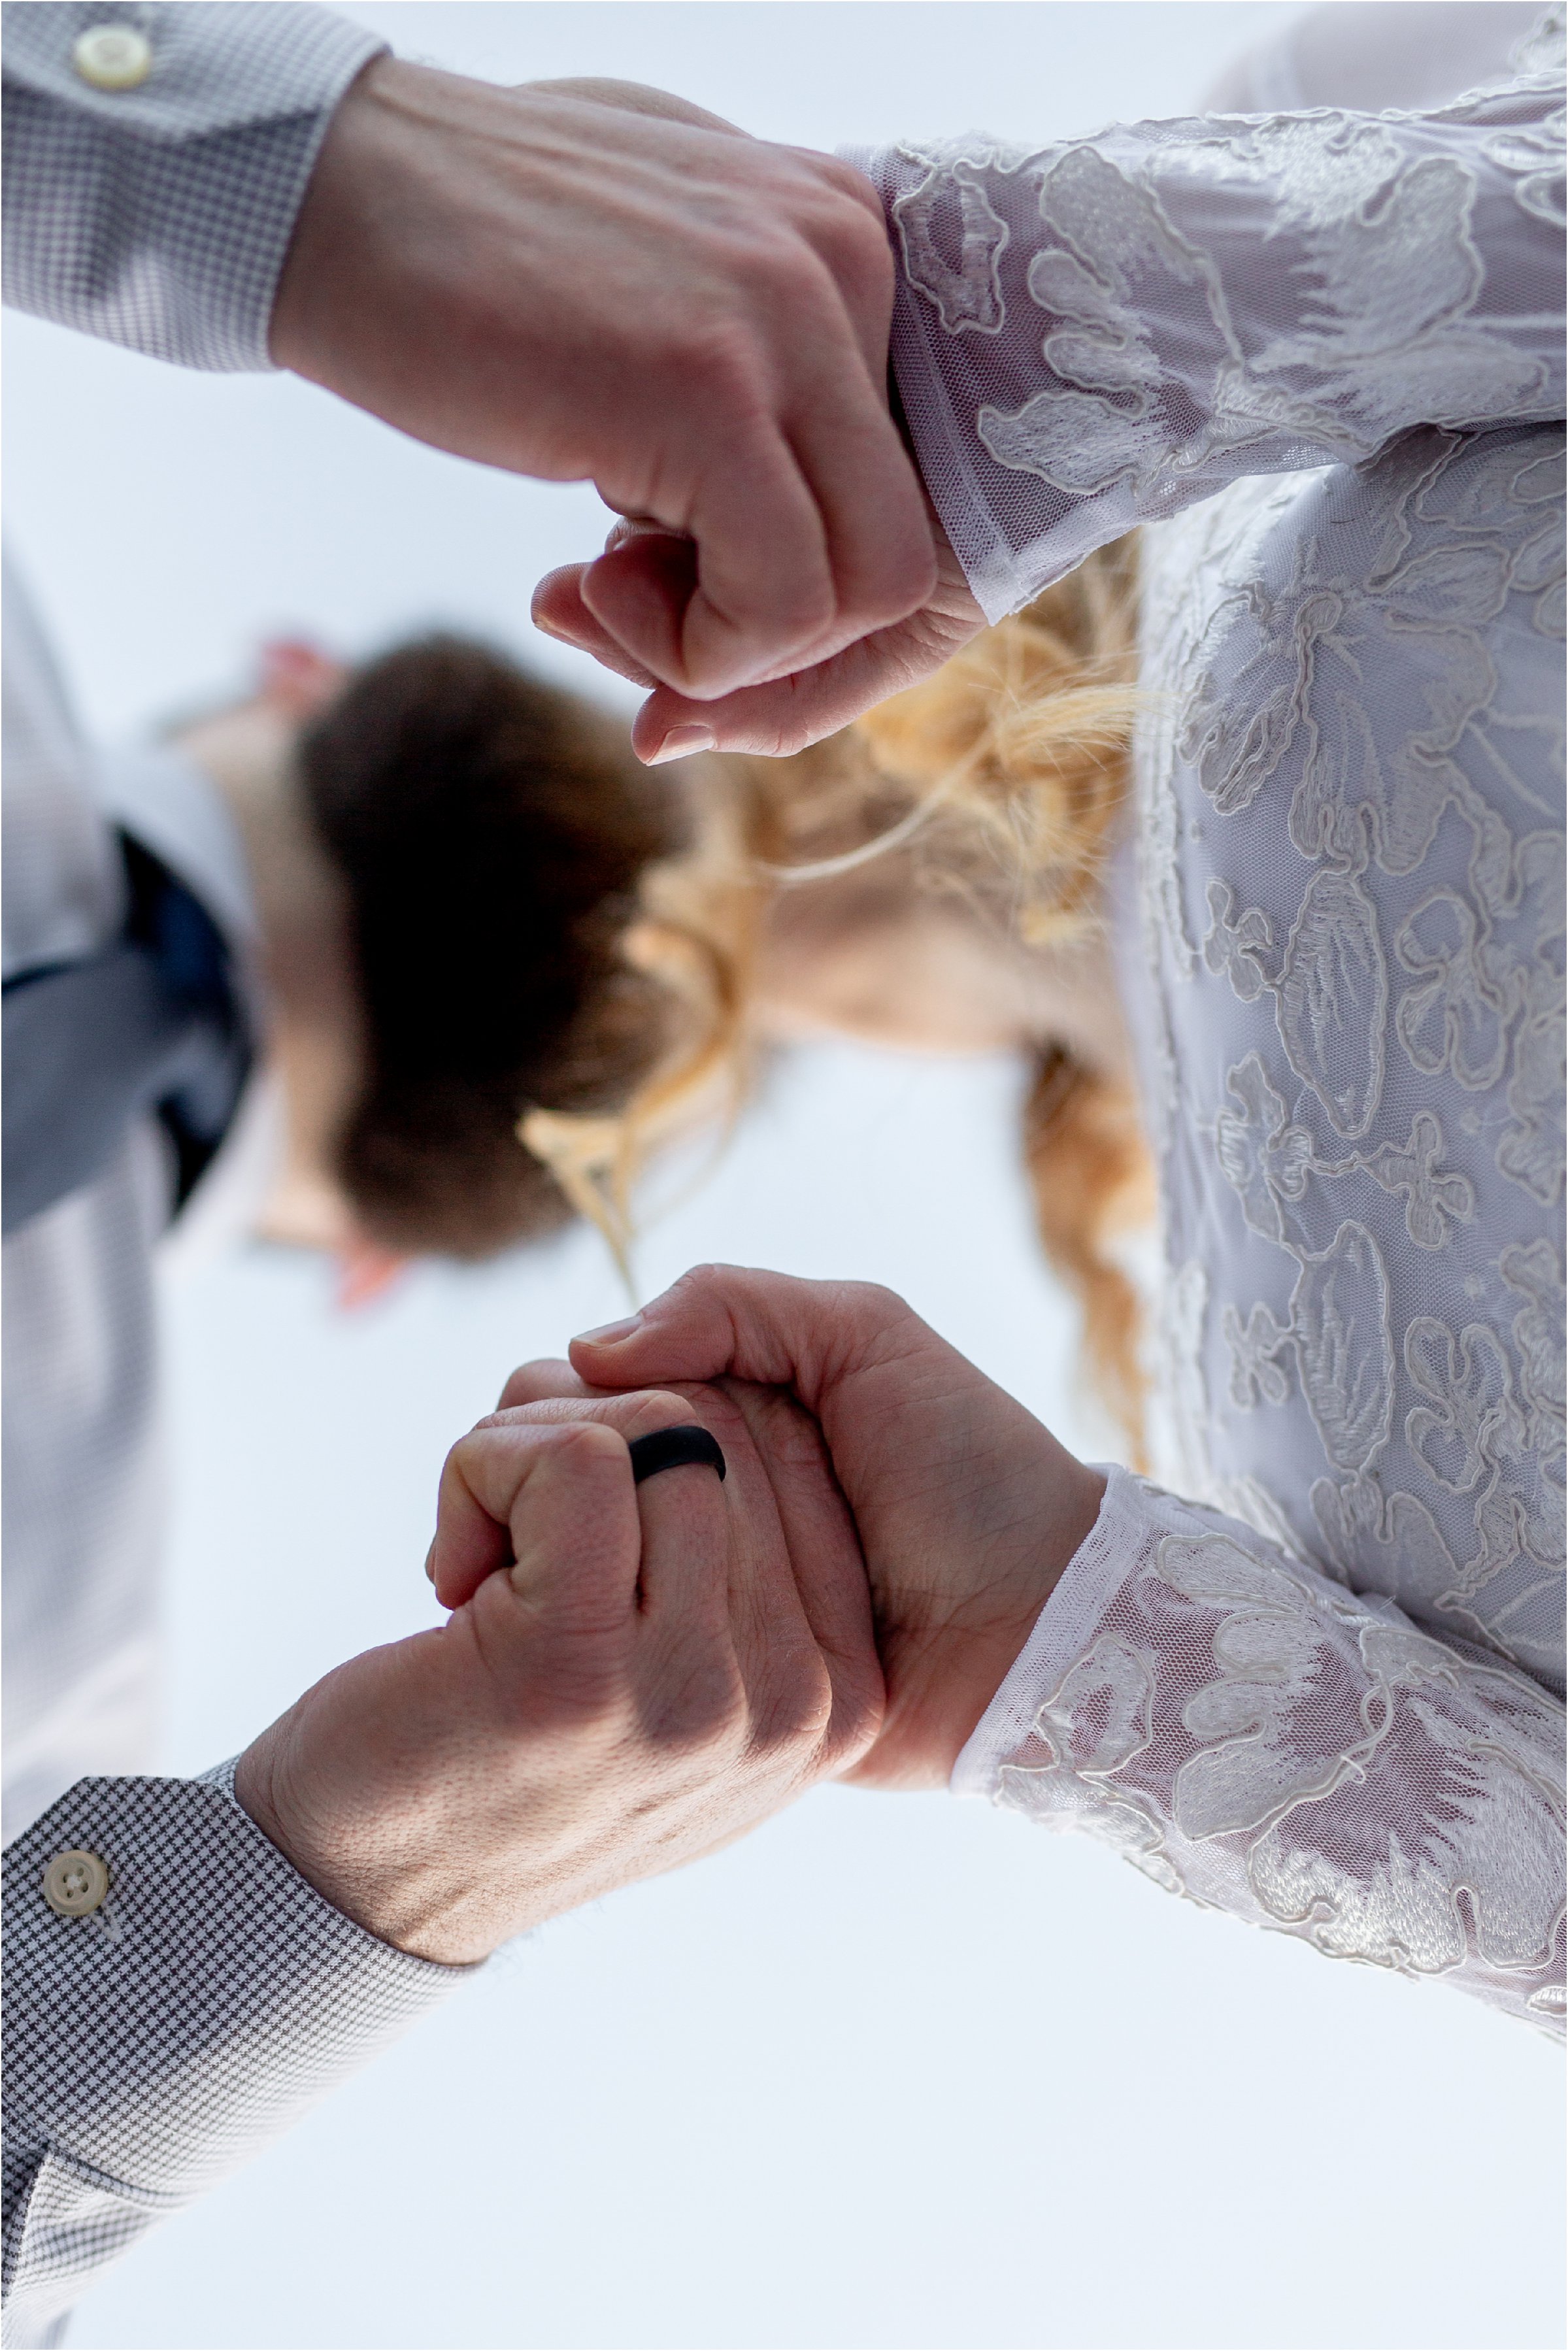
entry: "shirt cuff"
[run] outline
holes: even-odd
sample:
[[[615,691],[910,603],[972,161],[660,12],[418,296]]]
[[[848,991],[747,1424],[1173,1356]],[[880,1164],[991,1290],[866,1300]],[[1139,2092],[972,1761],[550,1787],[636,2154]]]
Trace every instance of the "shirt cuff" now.
[[[382,1943],[334,1908],[293,1867],[234,1799],[232,1762],[197,1781],[144,1778],[83,1779],[13,1844],[5,1855],[7,2130],[164,2210],[199,2193],[261,2147],[474,1970],[439,1966]],[[86,1916],[58,1916],[44,1897],[47,1865],[68,1850],[96,1855],[109,1872],[105,1898]]]
[[[1107,1482],[1096,1521],[1061,1574],[1018,1656],[957,1759],[949,1783],[955,1794],[989,1798],[997,1792],[1000,1765],[1022,1747],[1034,1730],[1036,1715],[1089,1646],[1138,1552],[1149,1516],[1143,1482],[1118,1464],[1093,1464]]]
[[[286,0],[195,0],[112,10],[90,3],[5,7],[5,300],[17,308],[173,363],[218,371],[270,371],[267,333],[276,287],[301,202],[333,111],[360,70],[387,44],[327,10]],[[136,88],[105,92],[89,86],[72,62],[79,34],[130,13],[151,49],[151,70]]]

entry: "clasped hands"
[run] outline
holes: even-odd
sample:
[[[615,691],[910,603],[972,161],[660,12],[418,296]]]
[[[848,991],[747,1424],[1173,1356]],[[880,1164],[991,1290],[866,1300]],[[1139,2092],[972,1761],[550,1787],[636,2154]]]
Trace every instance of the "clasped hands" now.
[[[887,1290],[711,1266],[690,1273],[636,1318],[574,1341],[570,1363],[530,1363],[511,1376],[497,1410],[454,1447],[444,1470],[428,1570],[450,1616],[443,1627],[358,1656],[325,1677],[246,1752],[235,1774],[239,1802],[326,1898],[385,1941],[448,1965],[476,1961],[527,1927],[728,1844],[825,1778],[884,1788],[941,1785],[1099,1510],[1103,1481]],[[633,1485],[628,1443],[648,1431],[696,1419],[724,1447],[729,1475],[688,1466]]]
[[[889,410],[887,367],[895,277],[881,203],[868,180],[833,157],[758,140],[670,94],[609,80],[539,83],[507,89],[382,56],[364,70],[333,114],[277,287],[269,339],[276,360],[420,439],[474,460],[548,480],[590,480],[619,517],[603,555],[552,572],[535,593],[535,622],[651,691],[633,728],[633,746],[650,763],[707,747],[764,753],[793,752],[937,667],[984,623]]]

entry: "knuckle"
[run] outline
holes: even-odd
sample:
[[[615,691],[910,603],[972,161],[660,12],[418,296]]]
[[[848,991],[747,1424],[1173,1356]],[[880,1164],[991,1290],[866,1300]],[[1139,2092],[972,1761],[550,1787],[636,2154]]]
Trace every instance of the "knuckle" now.
[[[757,1726],[758,1743],[777,1759],[796,1760],[821,1750],[827,1738],[833,1713],[834,1698],[830,1677],[819,1654],[813,1651],[772,1690],[765,1715]]]
[[[815,161],[815,174],[821,184],[841,201],[841,209],[847,209],[850,216],[861,218],[882,236],[883,214],[882,200],[874,185],[864,173],[838,156],[823,155]],[[847,207],[843,206],[842,199],[849,199]]]
[[[623,1441],[616,1431],[598,1420],[583,1419],[559,1422],[549,1426],[544,1433],[544,1441],[553,1449],[585,1465],[606,1460],[618,1460],[624,1451]]]
[[[873,213],[858,206],[851,210],[840,206],[825,224],[821,242],[834,275],[841,284],[849,281],[862,299],[891,296],[894,283],[894,258],[879,208]]]
[[[768,370],[762,339],[746,313],[715,311],[687,319],[676,333],[671,356],[672,371],[685,388],[731,413],[745,417],[760,416],[768,408]]]
[[[645,1392],[639,1397],[638,1402],[644,1414],[655,1414],[662,1419],[671,1416],[689,1416],[691,1407],[688,1399],[672,1389],[655,1388]]]
[[[688,1650],[681,1672],[660,1677],[643,1697],[639,1712],[639,1729],[643,1737],[668,1754],[699,1758],[720,1769],[732,1765],[747,1744],[748,1726],[744,1693],[732,1660],[713,1653],[705,1658]]]
[[[502,1404],[490,1413],[481,1416],[460,1443],[467,1443],[474,1439],[515,1427],[519,1424],[524,1407],[520,1405],[508,1406]]]
[[[879,1322],[890,1322],[908,1317],[912,1311],[907,1302],[900,1294],[883,1284],[850,1280],[838,1286],[846,1305],[862,1316]]]
[[[772,240],[756,257],[756,282],[766,287],[769,306],[782,304],[790,308],[816,308],[834,300],[833,273],[810,242],[800,235],[792,235]]]
[[[739,1270],[721,1261],[705,1261],[689,1268],[673,1286],[672,1294],[681,1294],[683,1298],[698,1297],[714,1290],[723,1290]]]

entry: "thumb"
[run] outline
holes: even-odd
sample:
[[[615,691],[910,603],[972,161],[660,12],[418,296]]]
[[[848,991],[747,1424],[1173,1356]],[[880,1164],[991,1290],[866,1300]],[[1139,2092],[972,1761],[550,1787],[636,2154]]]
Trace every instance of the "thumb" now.
[[[874,1284],[803,1280],[764,1270],[710,1264],[694,1269],[634,1317],[580,1335],[570,1344],[570,1362],[583,1379],[600,1387],[641,1386],[655,1381],[707,1381],[727,1376],[790,1389],[819,1420],[830,1415],[834,1396],[849,1379],[909,1351],[910,1342],[929,1333],[897,1295]]]

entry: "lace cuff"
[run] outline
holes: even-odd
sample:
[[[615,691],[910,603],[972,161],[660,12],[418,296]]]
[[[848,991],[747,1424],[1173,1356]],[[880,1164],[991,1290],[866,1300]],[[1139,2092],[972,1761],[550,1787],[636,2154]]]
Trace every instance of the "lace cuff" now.
[[[73,43],[106,15],[92,0],[46,0],[5,11],[5,301],[28,312],[177,364],[215,371],[269,371],[267,339],[274,294],[299,207],[332,113],[352,81],[385,42],[325,9],[288,0],[146,0],[124,12],[147,42],[152,68],[140,86],[106,92],[89,85],[73,65]]]
[[[1313,113],[1144,123],[1028,152],[983,137],[847,153],[879,188],[900,264],[892,349],[899,389],[925,482],[977,599],[992,622],[1026,602],[1100,544],[1213,494],[1239,476],[1364,460],[1416,424],[1479,427],[1562,414],[1561,78],[1541,74],[1427,115]]]
[[[1176,1499],[1113,1468],[1100,1515],[954,1770],[955,1791],[985,1795],[1055,1830],[1082,1829],[1107,1842],[1162,1886],[1260,1926],[1294,1934],[1326,1954],[1449,1980],[1507,2011],[1560,2032],[1563,2007],[1563,1707],[1526,1677],[1470,1649],[1448,1646],[1418,1631],[1390,1601],[1356,1596],[1231,1519]]]

